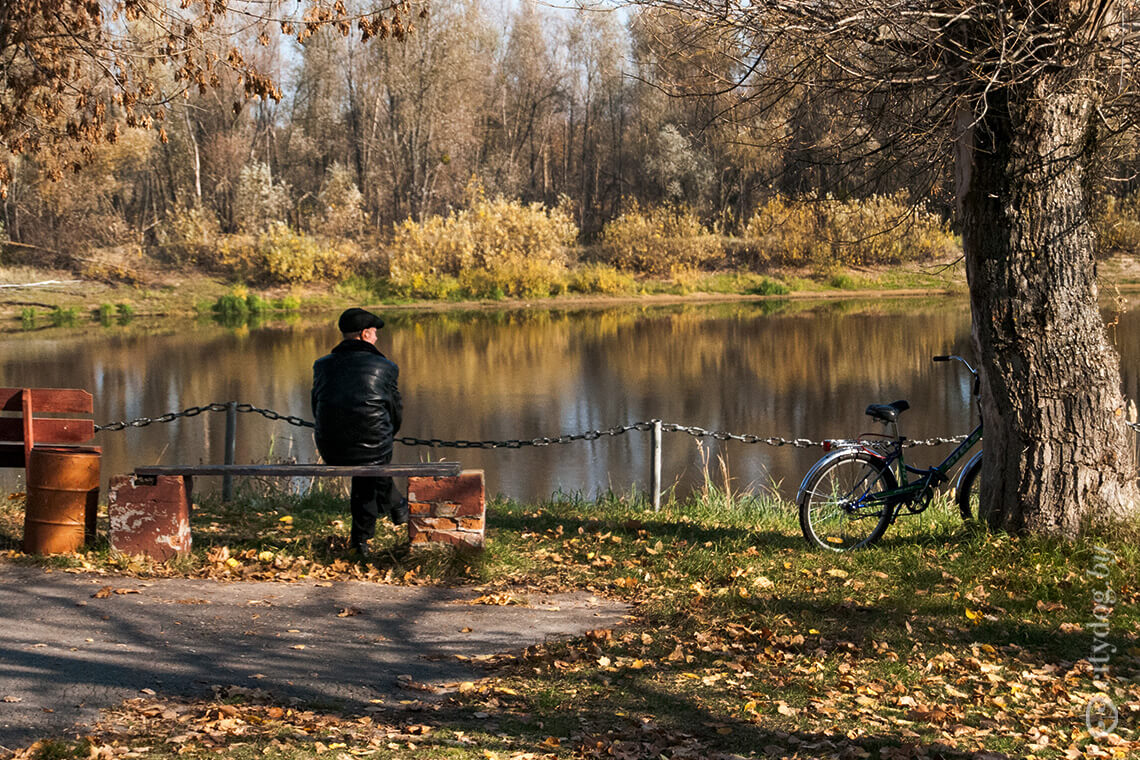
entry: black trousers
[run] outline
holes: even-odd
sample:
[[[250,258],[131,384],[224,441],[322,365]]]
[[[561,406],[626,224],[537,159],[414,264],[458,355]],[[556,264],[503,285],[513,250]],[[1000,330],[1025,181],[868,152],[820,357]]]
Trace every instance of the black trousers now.
[[[391,477],[353,477],[351,481],[350,506],[352,521],[350,536],[350,545],[357,546],[374,537],[377,519],[381,513],[388,515],[401,501],[403,497]]]

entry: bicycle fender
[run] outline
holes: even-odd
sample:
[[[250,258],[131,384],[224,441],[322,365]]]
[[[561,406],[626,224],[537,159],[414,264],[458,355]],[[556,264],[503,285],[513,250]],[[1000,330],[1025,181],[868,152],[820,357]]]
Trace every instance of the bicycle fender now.
[[[796,503],[799,503],[807,487],[807,484],[820,469],[828,465],[836,459],[855,451],[867,451],[862,447],[853,445],[849,445],[834,450],[815,462],[805,475],[797,491],[796,499]],[[878,456],[870,452],[866,452],[874,456]]]
[[[954,481],[954,488],[956,493],[960,489],[962,478],[978,461],[979,463],[984,451],[980,450],[970,458],[960,469]]]

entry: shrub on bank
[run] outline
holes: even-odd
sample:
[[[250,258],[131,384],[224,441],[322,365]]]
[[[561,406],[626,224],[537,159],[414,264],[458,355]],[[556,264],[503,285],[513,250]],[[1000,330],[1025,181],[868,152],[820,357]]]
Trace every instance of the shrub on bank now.
[[[294,230],[282,222],[268,222],[259,233],[221,234],[217,219],[210,210],[200,207],[178,209],[156,228],[153,251],[158,260],[180,266],[198,266],[235,278],[258,284],[298,284],[339,278],[362,257],[355,244],[342,238],[329,239],[305,234]]]
[[[635,202],[627,211],[604,226],[601,236],[599,254],[602,261],[622,270],[643,274],[670,276],[681,270],[710,266],[721,257],[722,250],[718,239],[706,230],[694,212],[684,206],[661,206],[642,208]]]
[[[276,223],[259,236],[257,246],[259,273],[266,281],[290,284],[335,279],[345,272],[346,265],[355,257],[355,250],[347,242],[328,243],[292,230],[286,224]]]
[[[608,264],[595,263],[581,265],[570,272],[567,281],[567,290],[574,293],[608,295],[629,295],[637,292],[637,282],[631,274],[623,272]]]
[[[540,204],[524,204],[520,201],[501,198],[490,200],[478,196],[465,208],[444,216],[431,216],[419,222],[410,219],[396,226],[389,257],[392,285],[409,295],[420,292],[431,282],[441,277],[457,278],[460,288],[475,297],[502,295],[530,297],[549,295],[560,291],[567,264],[567,249],[576,239],[578,231],[566,208],[547,209]]]
[[[890,265],[939,257],[953,250],[955,243],[948,226],[935,214],[910,202],[904,194],[840,201],[830,197],[794,199],[777,195],[760,204],[745,226],[742,237],[753,258],[752,265],[775,263],[813,266],[824,272],[842,266]]]
[[[211,252],[217,245],[221,237],[218,221],[213,212],[200,206],[178,208],[156,225],[154,233],[154,250],[159,259],[175,265],[194,265],[203,263],[211,259]]]
[[[242,285],[236,285],[228,293],[218,297],[212,305],[200,305],[199,311],[209,311],[224,324],[239,325],[250,319],[265,315],[272,312],[297,311],[300,307],[300,300],[293,296],[288,296],[278,299],[270,300]]]
[[[1101,253],[1124,252],[1134,253],[1140,250],[1140,193],[1134,193],[1120,198],[1109,195],[1103,196],[1099,207],[1095,213],[1093,223],[1097,239],[1097,247]]]
[[[256,284],[296,284],[337,279],[361,258],[359,251],[351,242],[342,240],[328,241],[293,230],[283,223],[274,223],[256,237],[249,235],[231,235],[223,237],[210,252],[209,260],[203,263],[224,274]]]

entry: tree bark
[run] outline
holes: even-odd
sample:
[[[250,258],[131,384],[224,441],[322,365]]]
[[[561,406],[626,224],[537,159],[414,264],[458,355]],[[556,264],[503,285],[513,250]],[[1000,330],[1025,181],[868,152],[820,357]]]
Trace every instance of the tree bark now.
[[[1136,435],[1125,423],[1118,354],[1109,342],[1098,304],[1093,234],[1089,224],[1084,179],[1093,136],[1094,90],[1078,72],[1051,71],[1021,86],[999,89],[989,95],[986,114],[969,129],[960,146],[958,176],[972,314],[972,331],[981,366],[982,408],[985,430],[980,511],[993,529],[1074,537],[1090,524],[1135,513],[1138,502],[1135,453]]]

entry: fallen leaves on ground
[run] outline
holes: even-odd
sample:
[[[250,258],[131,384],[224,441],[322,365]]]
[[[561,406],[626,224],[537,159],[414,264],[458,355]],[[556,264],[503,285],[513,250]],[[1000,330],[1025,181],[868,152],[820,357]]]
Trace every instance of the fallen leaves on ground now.
[[[529,602],[525,598],[519,597],[507,592],[498,592],[481,595],[463,603],[473,605],[481,605],[504,606],[514,605],[519,606],[528,606]]]
[[[112,594],[117,595],[140,594],[142,590],[135,588],[114,588],[113,586],[108,585],[102,587],[90,596],[93,598],[100,599],[110,598]]]
[[[396,708],[376,704],[357,713],[341,713],[279,703],[264,690],[235,686],[214,686],[214,698],[202,699],[143,697],[129,699],[104,712],[100,721],[81,739],[81,754],[67,754],[92,760],[145,757],[152,753],[227,756],[253,746],[260,747],[259,754],[266,756],[326,757],[335,760],[380,754],[384,757],[403,757],[422,749],[428,757],[465,747],[479,753],[478,743],[487,741],[486,735],[472,735],[471,731],[446,726],[439,703],[402,700]],[[508,748],[491,754],[506,760],[533,760],[556,757],[543,751],[558,746],[557,741],[544,743],[540,738],[522,741],[495,736],[495,745]],[[33,760],[47,756],[63,756],[58,742],[39,741],[6,756],[11,760]],[[478,723],[490,716],[465,718]]]

